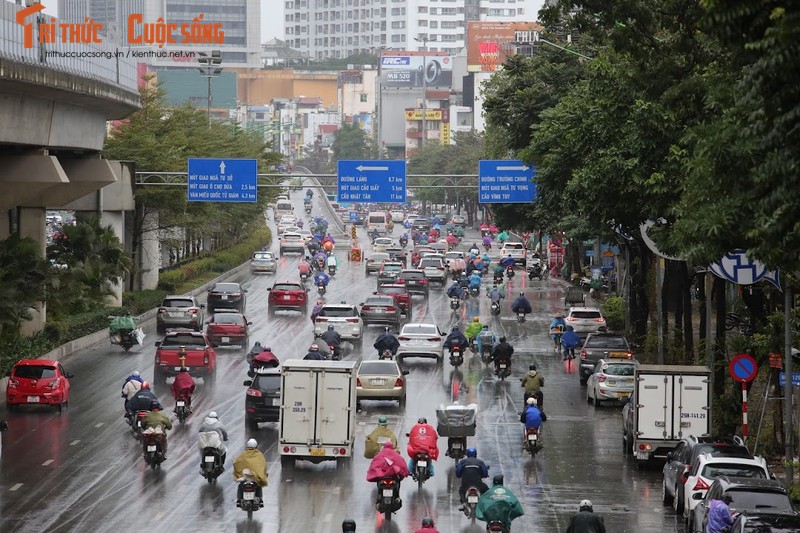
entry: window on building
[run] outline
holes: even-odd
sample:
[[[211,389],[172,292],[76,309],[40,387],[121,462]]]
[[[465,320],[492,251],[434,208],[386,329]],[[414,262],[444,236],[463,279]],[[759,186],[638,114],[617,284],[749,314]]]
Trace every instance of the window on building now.
[[[406,25],[405,21],[402,20],[398,21],[392,21],[391,25],[392,29],[403,29],[407,26]]]
[[[428,27],[428,21],[426,20],[419,20],[418,22],[418,26],[421,27]]]
[[[430,22],[429,26],[431,29],[435,29],[438,28],[438,21],[433,20],[431,21]]]
[[[285,8],[288,9],[294,9],[294,2],[290,1],[286,1],[288,2],[285,2]]]
[[[365,93],[361,93],[360,96],[360,102],[364,103],[368,102],[368,95]]]
[[[426,6],[419,6],[418,9],[418,13],[428,13],[428,7]]]

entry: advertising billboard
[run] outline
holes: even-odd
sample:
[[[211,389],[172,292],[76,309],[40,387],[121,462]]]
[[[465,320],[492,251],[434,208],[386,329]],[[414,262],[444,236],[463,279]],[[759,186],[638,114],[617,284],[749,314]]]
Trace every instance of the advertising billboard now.
[[[383,87],[404,87],[408,88],[423,87],[423,78],[426,86],[431,88],[442,87],[450,88],[452,84],[452,70],[453,58],[445,53],[439,52],[383,51],[381,57],[381,83]],[[423,59],[425,64],[423,69]]]
[[[530,31],[540,31],[544,28],[540,24],[533,22],[499,22],[473,21],[467,23],[467,72],[492,72],[498,69],[505,61],[505,54],[514,49],[515,32]]]

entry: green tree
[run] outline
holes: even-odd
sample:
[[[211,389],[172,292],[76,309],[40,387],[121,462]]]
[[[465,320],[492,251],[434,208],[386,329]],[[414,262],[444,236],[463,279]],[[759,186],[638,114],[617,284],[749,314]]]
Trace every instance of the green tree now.
[[[361,127],[356,124],[343,124],[336,133],[332,144],[333,160],[337,161],[342,159],[347,160],[351,159],[355,160],[366,159],[376,155],[372,140]]]
[[[29,238],[20,238],[18,234],[13,234],[0,242],[0,340],[6,341],[18,335],[21,322],[31,319],[31,310],[46,298],[48,285],[52,270],[48,261],[41,257],[40,244]]]

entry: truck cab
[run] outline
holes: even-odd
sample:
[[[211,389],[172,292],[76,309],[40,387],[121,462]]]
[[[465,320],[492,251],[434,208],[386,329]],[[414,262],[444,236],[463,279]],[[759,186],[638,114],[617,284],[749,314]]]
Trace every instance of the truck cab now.
[[[205,378],[214,378],[216,371],[216,352],[204,333],[181,329],[182,330],[168,330],[162,341],[156,342],[156,349],[154,367],[154,381],[158,383],[165,381],[168,376],[177,374],[182,366],[186,366],[193,377],[201,376]]]

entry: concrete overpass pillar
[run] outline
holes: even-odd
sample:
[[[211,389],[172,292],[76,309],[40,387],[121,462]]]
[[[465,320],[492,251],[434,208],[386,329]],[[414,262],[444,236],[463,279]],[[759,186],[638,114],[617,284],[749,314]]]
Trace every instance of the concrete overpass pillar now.
[[[125,231],[124,218],[124,213],[121,211],[102,211],[100,221],[102,226],[111,226],[114,232],[121,241],[124,242]],[[107,303],[113,307],[118,307],[122,305],[123,284],[112,282],[109,287],[112,293],[107,299]]]
[[[46,256],[46,209],[42,207],[20,207],[18,211],[19,215],[19,231],[20,237],[30,237],[40,245],[40,253],[43,258]],[[32,319],[22,323],[21,333],[27,336],[42,330],[44,328],[46,317],[46,302],[41,302],[31,311]]]
[[[142,227],[141,241],[137,257],[138,261],[140,290],[151,290],[156,289],[159,278],[159,272],[161,256],[158,229],[159,219],[157,211],[148,211],[144,216]]]

